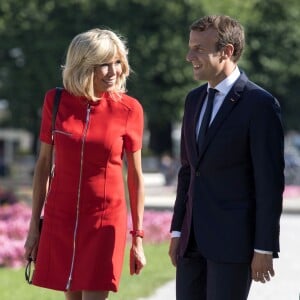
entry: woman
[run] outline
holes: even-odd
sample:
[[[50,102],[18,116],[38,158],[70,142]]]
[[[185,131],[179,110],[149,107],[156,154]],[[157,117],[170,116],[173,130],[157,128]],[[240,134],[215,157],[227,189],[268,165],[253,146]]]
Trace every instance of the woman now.
[[[132,219],[132,245],[130,255],[130,274],[138,274],[146,262],[142,245],[143,229],[144,196],[141,157],[143,126],[143,112],[141,106],[137,100],[125,94],[125,85],[130,69],[127,58],[127,51],[123,40],[110,30],[93,29],[78,35],[73,39],[69,47],[63,72],[64,89],[62,93],[55,124],[55,128],[52,133],[51,122],[55,89],[48,91],[45,96],[40,133],[41,148],[34,172],[32,214],[28,235],[25,245],[25,258],[31,258],[36,262],[33,283],[38,286],[65,291],[66,300],[82,299],[87,300],[98,300],[107,299],[109,291],[117,291],[122,269],[127,228],[127,216],[122,173],[122,158],[125,151],[128,171],[127,178]],[[47,182],[52,159],[52,135],[55,149],[55,166],[49,189],[46,194]],[[43,229],[40,236],[38,225],[44,202],[45,198]]]

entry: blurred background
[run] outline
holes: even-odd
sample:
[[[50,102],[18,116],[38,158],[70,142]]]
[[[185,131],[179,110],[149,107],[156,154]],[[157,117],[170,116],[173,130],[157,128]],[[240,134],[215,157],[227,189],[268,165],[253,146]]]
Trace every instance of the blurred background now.
[[[73,37],[80,32],[96,27],[109,28],[124,36],[128,43],[129,51],[129,60],[133,70],[128,83],[128,93],[141,101],[145,112],[145,128],[143,158],[144,172],[161,171],[165,177],[166,184],[173,183],[178,167],[180,128],[185,96],[190,89],[200,84],[193,81],[192,68],[185,60],[188,43],[189,25],[196,19],[206,14],[228,14],[240,21],[245,26],[247,47],[239,65],[252,80],[273,93],[281,103],[287,142],[286,151],[286,175],[287,184],[300,184],[299,170],[300,166],[299,152],[300,148],[300,105],[298,87],[300,79],[300,4],[298,0],[256,0],[226,0],[215,2],[208,0],[176,0],[166,1],[144,0],[8,0],[0,2],[0,180],[9,177],[18,177],[31,175],[38,147],[38,137],[41,107],[46,90],[56,86],[62,86],[61,75],[61,66],[64,62],[67,47]]]
[[[34,166],[39,146],[38,140],[41,109],[45,92],[53,87],[62,86],[61,67],[64,63],[67,48],[73,37],[79,33],[95,27],[109,28],[126,38],[129,49],[129,61],[133,71],[128,82],[128,94],[138,99],[143,106],[145,115],[145,128],[142,157],[146,191],[145,227],[150,244],[146,248],[151,258],[143,276],[133,280],[124,279],[123,299],[137,299],[142,295],[148,295],[158,286],[175,276],[167,255],[170,222],[173,203],[175,199],[176,180],[179,163],[179,149],[181,121],[186,93],[202,83],[194,82],[192,67],[185,59],[188,48],[189,26],[193,21],[207,14],[227,14],[239,20],[244,25],[246,36],[246,48],[239,65],[246,73],[250,79],[269,91],[279,100],[282,109],[285,138],[286,187],[284,198],[283,239],[290,237],[292,242],[284,241],[281,267],[286,269],[279,271],[285,279],[270,286],[268,294],[258,293],[264,296],[254,299],[295,299],[299,286],[300,265],[295,263],[290,251],[300,249],[300,243],[295,245],[300,227],[300,109],[300,95],[299,91],[300,73],[300,0],[224,0],[220,1],[204,0],[43,0],[2,0],[0,4],[0,277],[2,285],[0,292],[2,299],[36,299],[42,297],[32,294],[34,290],[24,287],[15,289],[16,275],[18,282],[23,282],[23,270],[16,274],[8,268],[24,266],[23,247],[30,217],[31,185]],[[282,291],[291,291],[291,297],[281,296],[275,285]],[[144,290],[138,295],[129,294],[136,292],[138,285]],[[43,293],[43,299],[58,299],[56,294],[48,298]],[[152,242],[161,243],[161,249],[156,245],[151,249]],[[161,271],[156,271],[160,265]]]

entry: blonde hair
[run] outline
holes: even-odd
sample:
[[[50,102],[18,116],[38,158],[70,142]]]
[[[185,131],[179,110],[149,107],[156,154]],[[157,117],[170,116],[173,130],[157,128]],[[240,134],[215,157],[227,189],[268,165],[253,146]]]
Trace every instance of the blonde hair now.
[[[83,96],[94,101],[99,99],[94,93],[94,74],[95,66],[101,64],[109,62],[117,55],[121,62],[122,72],[116,83],[116,90],[113,92],[122,93],[126,92],[126,80],[130,72],[130,68],[127,57],[128,53],[125,43],[120,36],[109,30],[97,28],[81,33],[74,37],[69,46],[67,53],[66,60],[62,73],[64,87],[72,94],[76,96]]]

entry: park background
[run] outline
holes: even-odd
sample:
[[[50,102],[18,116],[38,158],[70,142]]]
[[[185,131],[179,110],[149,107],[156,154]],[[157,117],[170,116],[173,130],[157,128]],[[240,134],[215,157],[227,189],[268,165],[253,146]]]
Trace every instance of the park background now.
[[[22,253],[29,215],[32,173],[39,145],[38,138],[41,108],[45,92],[56,86],[61,86],[61,67],[64,63],[67,48],[72,38],[78,33],[97,27],[112,29],[126,38],[129,49],[129,61],[133,71],[127,83],[128,94],[138,99],[143,106],[145,114],[145,127],[143,157],[144,174],[160,186],[150,183],[145,193],[174,197],[179,150],[180,126],[185,97],[189,90],[201,84],[194,81],[192,67],[185,59],[188,48],[189,25],[201,16],[209,14],[227,14],[239,20],[244,25],[246,36],[246,48],[239,65],[253,81],[271,92],[281,103],[286,141],[285,153],[286,167],[286,184],[295,192],[300,184],[300,97],[298,92],[300,79],[300,0],[224,0],[220,1],[206,0],[39,0],[7,0],[0,2],[0,207],[0,276],[2,285],[0,289],[1,299],[35,299],[42,295],[44,299],[53,299],[53,294],[24,286]],[[146,206],[148,238],[146,248],[152,261],[141,278],[128,278],[125,270],[120,294],[111,299],[133,300],[151,293],[155,287],[175,276],[167,256],[168,231],[172,205],[165,205],[156,201]],[[122,294],[125,288],[134,292]]]

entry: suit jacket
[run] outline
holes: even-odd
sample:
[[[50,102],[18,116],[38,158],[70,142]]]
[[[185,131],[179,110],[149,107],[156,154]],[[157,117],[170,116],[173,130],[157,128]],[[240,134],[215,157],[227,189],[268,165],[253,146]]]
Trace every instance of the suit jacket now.
[[[184,256],[187,247],[191,226],[194,226],[194,233],[199,249],[204,257],[221,262],[250,262],[255,249],[273,251],[275,258],[279,249],[279,223],[282,210],[282,196],[284,188],[284,140],[279,103],[272,95],[252,82],[242,73],[228,94],[209,128],[201,149],[198,154],[195,136],[195,130],[201,107],[206,95],[207,83],[193,90],[187,95],[182,126],[181,143],[181,166],[178,176],[177,194],[174,209],[171,230],[181,231],[179,255]]]

